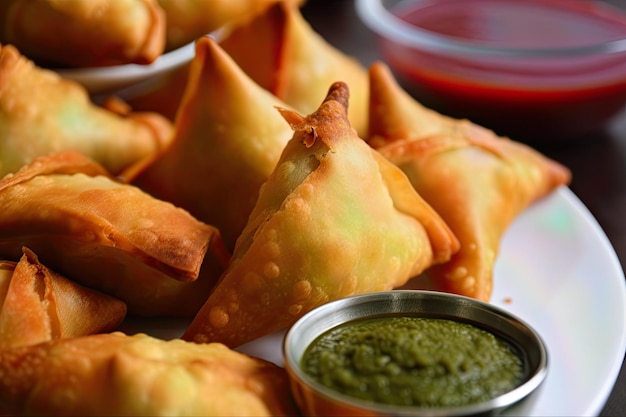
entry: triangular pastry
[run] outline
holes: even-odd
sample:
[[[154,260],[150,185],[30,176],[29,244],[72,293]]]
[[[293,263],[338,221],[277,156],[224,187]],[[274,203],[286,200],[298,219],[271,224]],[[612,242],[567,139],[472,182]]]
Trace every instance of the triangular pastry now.
[[[154,113],[131,112],[126,115],[120,115],[107,110],[93,103],[84,87],[73,81],[64,79],[55,73],[36,66],[11,45],[0,45],[0,150],[0,178],[9,173],[15,172],[38,157],[58,152],[73,151],[82,153],[100,164],[113,174],[123,176],[124,170],[162,148],[170,141],[173,130],[172,123],[160,114]]]
[[[207,301],[188,328],[183,337],[197,342],[218,341],[234,347],[293,324],[302,315],[325,302],[351,295],[391,289],[402,285],[434,263],[445,262],[458,247],[458,242],[435,211],[422,200],[412,187],[405,175],[357,136],[347,120],[348,89],[345,83],[333,84],[326,99],[316,112],[306,117],[288,110],[281,110],[282,115],[294,130],[294,135],[287,145],[275,170],[263,186],[249,222],[238,241],[229,267]]]
[[[196,54],[191,66],[188,85],[176,119],[176,133],[171,145],[132,182],[151,194],[185,209],[198,219],[219,228],[228,248],[232,249],[237,238],[245,226],[256,201],[261,184],[267,179],[273,170],[287,141],[291,138],[292,132],[274,106],[288,106],[252,81],[222,49],[214,40],[205,36],[196,42]]]
[[[497,258],[501,239],[511,222],[532,203],[570,181],[571,173],[567,168],[526,145],[497,135],[491,131],[465,120],[459,120],[444,116],[424,107],[399,86],[386,64],[378,62],[370,67],[370,117],[368,142],[381,153],[405,172],[420,195],[440,214],[460,241],[461,247],[449,262],[431,267],[427,272],[438,289],[488,301],[492,293],[494,264]]]
[[[337,81],[346,82],[350,88],[351,96],[349,111],[349,121],[360,135],[365,135],[367,126],[367,113],[368,81],[367,70],[359,61],[336,48],[315,31],[303,17],[299,7],[295,6],[293,2],[279,2],[246,21],[240,21],[219,44],[223,47],[245,71],[261,86],[274,94],[302,114],[309,114],[315,111],[326,95],[328,86]]]
[[[0,184],[0,257],[15,261],[21,257],[23,245],[35,252],[44,265],[70,279],[118,298],[127,304],[129,313],[150,316],[192,316],[202,304],[229,259],[218,230],[193,218],[189,213],[167,202],[159,200],[135,187],[115,180],[105,175],[93,175],[98,169],[84,168],[84,173],[71,167],[84,167],[86,158],[79,154],[62,154],[38,159],[15,174],[5,177]]]
[[[277,416],[298,414],[289,391],[287,375],[284,369],[272,363],[231,350],[220,344],[196,344],[177,339],[166,341],[143,334],[129,336],[118,332],[53,341],[31,346],[0,351],[0,415],[124,416]]]
[[[6,286],[6,291],[0,291],[0,349],[31,345],[57,339],[75,337],[112,331],[120,325],[126,314],[126,305],[121,301],[102,293],[80,285],[52,271],[40,263],[35,253],[27,248],[23,248],[23,254],[18,262],[0,261],[0,279]]]

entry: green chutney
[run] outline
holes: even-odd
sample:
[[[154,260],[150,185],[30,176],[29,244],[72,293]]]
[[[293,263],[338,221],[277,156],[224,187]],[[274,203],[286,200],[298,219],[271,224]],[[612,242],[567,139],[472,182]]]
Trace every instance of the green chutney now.
[[[394,316],[390,317],[357,320],[334,328],[318,337],[306,350],[302,359],[303,371],[323,385],[346,395],[373,402],[400,406],[445,407],[461,406],[488,400],[511,390],[520,384],[525,376],[523,360],[509,343],[489,332],[470,324],[446,319],[417,317]]]

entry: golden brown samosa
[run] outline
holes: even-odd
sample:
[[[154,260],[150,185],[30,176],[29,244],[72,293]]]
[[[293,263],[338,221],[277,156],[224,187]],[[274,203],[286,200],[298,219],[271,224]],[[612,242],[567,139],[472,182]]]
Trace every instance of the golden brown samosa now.
[[[15,172],[38,157],[52,153],[72,150],[82,153],[102,165],[114,175],[123,175],[125,169],[162,148],[170,141],[173,133],[172,123],[166,118],[156,113],[132,112],[125,117],[106,110],[91,102],[86,90],[80,84],[62,78],[55,73],[36,66],[11,45],[0,46],[0,178],[8,173]]]
[[[326,95],[328,86],[337,81],[348,82],[351,94],[349,113],[349,121],[361,136],[366,135],[368,100],[368,80],[367,69],[358,61],[331,45],[306,22],[299,8],[292,2],[279,2],[260,13],[240,22],[232,28],[220,44],[249,75],[260,85],[303,114],[309,114],[315,111]]]
[[[283,109],[282,114],[294,130],[294,135],[287,145],[276,168],[261,190],[259,198],[248,223],[237,243],[231,264],[206,302],[182,337],[196,342],[217,341],[235,347],[259,337],[289,326],[308,311],[328,301],[360,293],[388,290],[402,285],[434,263],[447,261],[458,248],[458,242],[438,215],[414,190],[405,175],[357,136],[347,120],[348,86],[339,82],[331,86],[328,96],[316,112],[306,117]]]
[[[0,183],[0,257],[10,260],[19,260],[23,246],[30,247],[47,267],[81,284],[114,296],[127,304],[129,313],[148,316],[187,316],[195,314],[204,301],[228,260],[228,255],[218,230],[193,218],[189,213],[167,202],[159,200],[131,185],[113,180],[79,154],[68,153],[39,158],[13,175],[6,176]]]
[[[170,202],[189,211],[194,217],[219,229],[229,249],[233,248],[236,240],[245,226],[256,201],[261,184],[267,179],[273,170],[285,145],[292,135],[291,130],[274,106],[288,106],[253,82],[221,48],[213,39],[206,37],[197,40],[195,57],[192,62],[188,85],[176,119],[176,134],[171,145],[132,182],[156,197]]]
[[[165,47],[166,25],[165,13],[155,0],[4,0],[0,6],[0,43],[11,44],[17,47],[21,52],[40,65],[48,67],[96,67],[131,63],[140,64],[151,63],[163,53]]]
[[[448,263],[433,266],[427,272],[438,289],[488,301],[492,294],[494,264],[497,258],[501,239],[510,223],[530,204],[570,181],[571,173],[566,167],[524,144],[502,137],[467,120],[459,120],[444,116],[424,107],[399,86],[386,64],[377,61],[370,68],[370,104],[369,143],[406,173],[417,191],[443,218],[460,241],[461,247]]]
[[[23,248],[23,254],[18,262],[0,261],[5,272],[6,292],[0,291],[0,349],[31,345],[61,338],[68,338],[112,331],[120,325],[126,314],[126,305],[121,301],[102,293],[80,285],[52,271],[40,263],[35,253],[27,248]]]
[[[220,344],[196,344],[177,339],[166,341],[143,334],[129,336],[119,332],[54,341],[33,346],[0,351],[0,415],[13,415],[112,416],[116,415],[139,416],[173,415],[180,416],[273,416],[298,414],[289,391],[288,379],[285,370],[272,363],[231,350]]]

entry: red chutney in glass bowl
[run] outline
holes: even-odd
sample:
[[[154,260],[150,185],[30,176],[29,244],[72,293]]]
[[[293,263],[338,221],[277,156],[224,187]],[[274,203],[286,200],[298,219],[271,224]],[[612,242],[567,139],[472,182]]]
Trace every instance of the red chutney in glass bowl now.
[[[624,110],[626,99],[626,10],[598,0],[418,0],[399,2],[386,2],[382,0],[357,0],[357,11],[366,24],[379,35],[382,56],[394,71],[402,85],[424,105],[455,117],[466,118],[493,129],[499,134],[530,142],[578,138],[603,129],[611,119]]]

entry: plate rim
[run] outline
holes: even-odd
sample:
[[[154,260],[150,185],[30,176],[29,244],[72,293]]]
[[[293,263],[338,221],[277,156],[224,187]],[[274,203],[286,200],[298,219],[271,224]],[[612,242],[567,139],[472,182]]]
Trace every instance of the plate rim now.
[[[609,238],[598,221],[590,210],[576,195],[569,187],[562,186],[555,191],[576,210],[593,232],[601,243],[610,263],[607,267],[613,271],[616,278],[621,277],[619,285],[622,290],[617,297],[619,297],[621,309],[623,314],[620,317],[623,325],[626,321],[626,277],[618,256]],[[615,353],[615,366],[611,368],[611,372],[597,391],[595,398],[595,402],[591,403],[588,408],[583,414],[588,415],[599,415],[611,394],[620,372],[626,358],[626,326],[622,325],[622,331],[619,338],[618,348]]]

